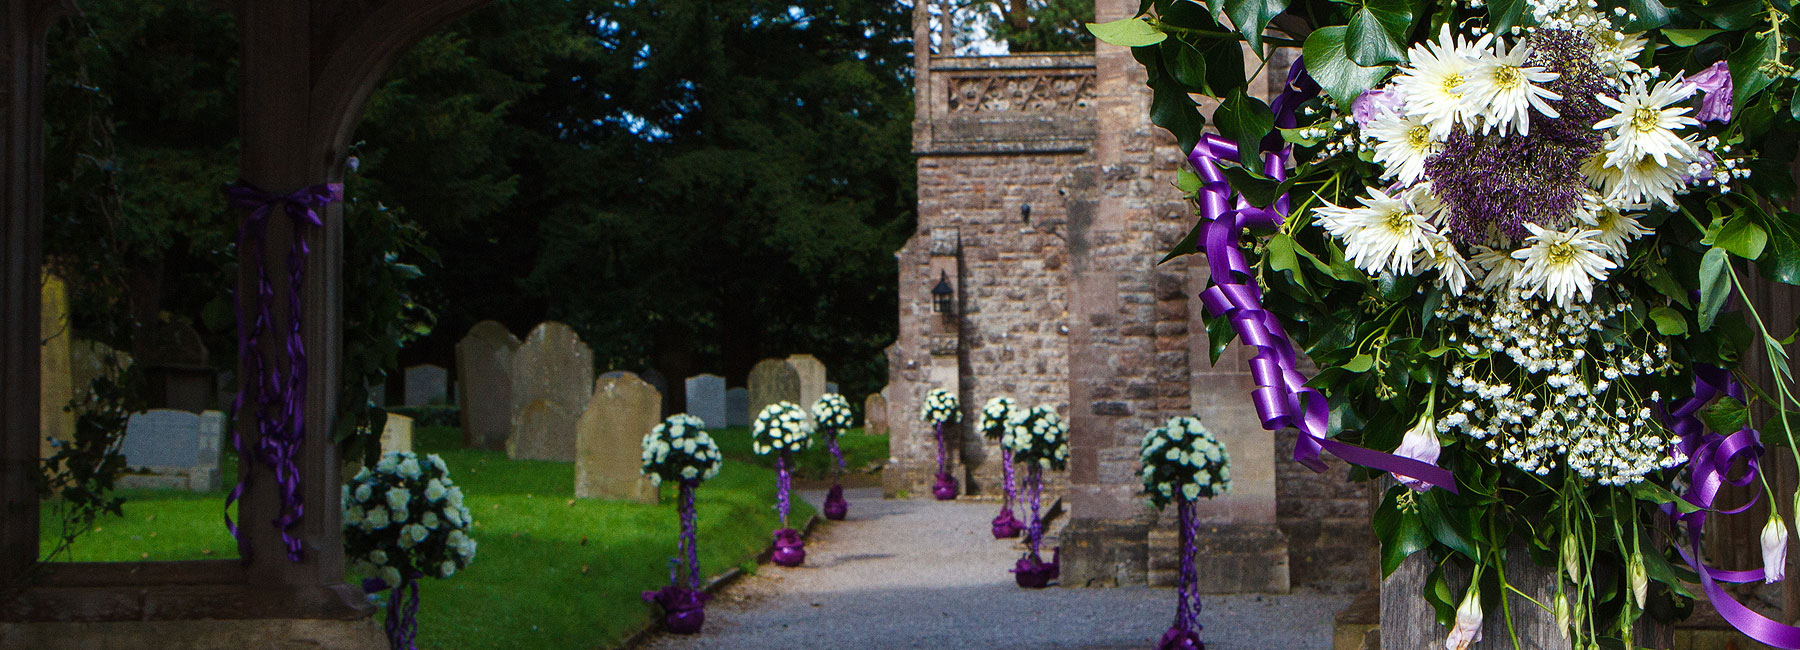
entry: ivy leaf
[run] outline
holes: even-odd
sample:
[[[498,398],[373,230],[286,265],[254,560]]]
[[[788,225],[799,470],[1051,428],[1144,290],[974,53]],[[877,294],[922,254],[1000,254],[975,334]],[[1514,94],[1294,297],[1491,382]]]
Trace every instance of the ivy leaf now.
[[[1423,521],[1418,512],[1404,512],[1399,509],[1397,502],[1401,492],[1408,489],[1402,486],[1396,486],[1390,489],[1383,502],[1373,516],[1373,527],[1381,544],[1383,577],[1390,575],[1409,556],[1430,547],[1433,538],[1425,531]]]
[[[1224,0],[1224,11],[1252,49],[1261,57],[1262,53],[1262,38],[1268,24],[1274,17],[1282,13],[1287,8],[1288,0]]]
[[[1793,285],[1800,285],[1800,215],[1785,211],[1779,211],[1762,219],[1770,240],[1762,258],[1758,262],[1758,267],[1763,276],[1769,279]]]
[[[1683,9],[1705,18],[1714,25],[1723,30],[1734,31],[1747,28],[1759,22],[1762,18],[1762,0],[1741,0],[1734,2],[1712,2],[1707,4],[1691,3],[1685,5]]]
[[[1779,39],[1769,38],[1753,34],[1745,38],[1741,47],[1728,57],[1728,67],[1732,78],[1734,94],[1732,106],[1743,107],[1751,106],[1748,100],[1773,83],[1774,79],[1768,76],[1763,68],[1763,62],[1776,60],[1779,52]]]
[[[1412,21],[1412,16],[1404,0],[1368,0],[1351,15],[1345,34],[1348,54],[1352,62],[1362,66],[1376,66],[1404,59],[1402,45]]]
[[[1425,526],[1435,539],[1463,555],[1470,557],[1478,556],[1466,521],[1459,518],[1457,513],[1475,515],[1475,509],[1444,504],[1445,492],[1441,490],[1432,490],[1418,495],[1415,500],[1421,507],[1421,513]]]
[[[1729,220],[1718,233],[1716,244],[1730,252],[1746,259],[1755,260],[1761,256],[1768,239],[1767,233],[1748,216],[1738,216]]]
[[[1744,403],[1734,398],[1726,396],[1703,408],[1697,415],[1710,431],[1727,434],[1739,431],[1748,424],[1748,411]]]
[[[1307,132],[1311,132],[1314,127],[1308,126],[1290,128],[1279,128],[1285,142],[1305,147],[1314,147],[1323,141],[1325,137],[1322,133],[1313,135],[1303,135]]]
[[[1298,257],[1295,252],[1295,244],[1291,237],[1284,233],[1278,233],[1270,238],[1267,244],[1267,256],[1271,269],[1280,272],[1287,272],[1296,284],[1304,291],[1311,292],[1305,281],[1303,271],[1299,263]]]
[[[1190,45],[1178,39],[1169,39],[1162,42],[1158,47],[1166,68],[1174,79],[1192,89],[1208,95],[1214,94],[1207,84],[1207,66],[1200,52]]]
[[[1666,336],[1681,336],[1686,334],[1688,330],[1687,322],[1678,310],[1668,306],[1661,306],[1651,310],[1649,316],[1659,333]]]
[[[1159,31],[1141,18],[1134,17],[1103,23],[1087,23],[1086,28],[1099,40],[1114,45],[1125,47],[1137,47],[1154,45],[1161,42],[1167,38],[1167,34]]]
[[[1248,96],[1242,88],[1232,88],[1216,110],[1213,121],[1221,135],[1238,143],[1240,161],[1247,167],[1256,168],[1261,160],[1261,151],[1258,143],[1274,128],[1274,117],[1269,107],[1260,99]]]
[[[1185,194],[1190,194],[1199,190],[1202,186],[1202,179],[1194,172],[1184,165],[1177,171],[1176,182],[1176,186]]]
[[[1661,32],[1674,45],[1678,47],[1691,47],[1723,31],[1719,29],[1700,28],[1696,29],[1666,29]]]
[[[1151,85],[1153,92],[1151,108],[1151,121],[1174,135],[1183,151],[1191,151],[1200,140],[1205,123],[1194,101],[1180,83],[1166,73],[1152,78]]]
[[[1629,11],[1635,15],[1635,19],[1625,26],[1626,32],[1641,32],[1661,27],[1669,22],[1669,9],[1659,0],[1628,0],[1626,4]]]
[[[1493,26],[1492,31],[1496,33],[1504,33],[1510,30],[1514,25],[1519,25],[1527,5],[1527,0],[1489,0],[1487,4],[1490,22]]]
[[[1730,293],[1730,282],[1728,270],[1729,258],[1725,249],[1715,246],[1705,253],[1702,259],[1699,274],[1701,300],[1698,309],[1699,330],[1703,332],[1711,329],[1718,314]]]
[[[1200,220],[1175,247],[1158,262],[1159,265],[1182,256],[1197,253],[1198,240],[1208,221]]]
[[[1367,354],[1358,354],[1349,361],[1339,366],[1347,371],[1354,373],[1363,373],[1369,371],[1374,365],[1374,361],[1373,357]]]
[[[1346,26],[1334,26],[1318,29],[1308,36],[1304,44],[1303,53],[1310,74],[1338,105],[1341,110],[1348,111],[1352,101],[1363,92],[1374,86],[1391,70],[1391,66],[1364,67],[1357,64],[1349,58],[1346,48]]]
[[[1265,207],[1277,200],[1282,193],[1286,191],[1289,182],[1277,182],[1270,178],[1255,173],[1244,167],[1219,165],[1219,169],[1225,174],[1233,189],[1254,206]]]

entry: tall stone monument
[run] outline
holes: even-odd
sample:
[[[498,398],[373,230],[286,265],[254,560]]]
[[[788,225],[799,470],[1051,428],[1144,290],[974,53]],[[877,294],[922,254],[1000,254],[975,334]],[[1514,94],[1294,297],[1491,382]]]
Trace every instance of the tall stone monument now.
[[[810,354],[796,354],[788,357],[787,361],[796,371],[800,380],[800,399],[798,403],[804,408],[810,409],[813,404],[826,392],[826,369],[824,364]]]
[[[788,361],[781,359],[766,359],[757,363],[752,369],[747,378],[748,390],[748,420],[753,421],[766,406],[782,401],[793,402],[810,409],[811,403],[802,403],[802,382],[799,372]]]
[[[65,410],[73,399],[71,357],[72,334],[69,330],[69,305],[66,286],[63,280],[45,270],[41,291],[41,335],[42,342],[40,369],[40,457],[47,457],[55,453],[51,440],[68,441],[74,438],[74,413]]]
[[[685,412],[701,419],[708,428],[721,428],[727,425],[726,407],[727,403],[725,378],[710,374],[702,374],[685,379]]]
[[[493,320],[485,320],[475,324],[456,346],[457,391],[465,446],[491,450],[503,449],[511,430],[513,399],[512,362],[521,342],[503,325]]]
[[[533,330],[514,355],[512,367],[513,404],[510,433],[506,446],[509,457],[516,459],[550,460],[573,462],[576,458],[576,425],[591,396],[594,383],[593,352],[568,325],[552,321],[543,323]]]
[[[886,435],[888,431],[888,407],[884,396],[880,393],[871,393],[864,401],[864,433],[870,435]]]
[[[622,500],[650,503],[657,502],[658,488],[641,475],[640,441],[660,422],[662,396],[654,387],[631,373],[619,373],[613,376],[599,378],[594,384],[591,397],[577,424],[575,493],[578,498]]]

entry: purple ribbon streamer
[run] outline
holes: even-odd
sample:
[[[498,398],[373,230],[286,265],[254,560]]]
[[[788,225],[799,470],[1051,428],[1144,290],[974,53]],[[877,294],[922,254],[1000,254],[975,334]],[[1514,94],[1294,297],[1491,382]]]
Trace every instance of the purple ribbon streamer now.
[[[279,529],[290,561],[299,562],[304,556],[301,540],[292,531],[305,514],[297,459],[304,439],[307,362],[302,330],[303,312],[301,299],[306,261],[311,251],[305,241],[305,228],[323,225],[317,210],[342,197],[342,184],[314,185],[286,195],[272,194],[241,181],[226,190],[231,208],[250,211],[239,227],[238,247],[247,258],[254,261],[257,278],[256,315],[248,328],[243,321],[242,295],[236,295],[239,351],[245,375],[239,379],[239,390],[231,405],[232,443],[240,458],[260,462],[272,469],[279,494],[280,509],[271,523]],[[280,362],[264,360],[260,345],[262,334],[273,331],[275,292],[265,261],[264,247],[270,214],[277,205],[286,210],[293,228],[292,243],[288,257],[290,326],[285,339],[287,371],[284,377]],[[246,490],[250,473],[244,472],[225,501],[225,524],[235,539],[245,546],[244,560],[250,559],[250,549],[228,513]],[[248,404],[254,409],[258,443],[254,455],[248,452],[236,423],[238,413]]]
[[[390,644],[390,650],[416,650],[416,640],[418,629],[417,612],[420,603],[418,582],[413,575],[404,575],[400,584],[393,586],[387,604],[387,618],[385,622],[385,631]]]
[[[1002,448],[1003,471],[1005,483],[1004,490],[1003,512],[1010,513],[1010,506],[1017,501],[1015,481],[1015,471],[1013,465],[1013,451],[1009,448]]]
[[[786,529],[790,505],[791,476],[787,468],[787,451],[782,451],[777,458],[778,481],[776,499],[782,527]]]
[[[846,468],[845,460],[838,442],[838,436],[839,432],[835,429],[826,429],[824,435],[828,450],[835,460],[836,464],[836,468],[834,474],[834,480],[842,476]]]
[[[1268,208],[1257,208],[1233,189],[1217,163],[1238,158],[1238,145],[1215,134],[1206,134],[1189,155],[1188,161],[1202,179],[1199,200],[1205,227],[1200,247],[1209,264],[1211,286],[1199,295],[1209,314],[1228,318],[1242,341],[1257,351],[1249,363],[1257,388],[1251,394],[1263,427],[1271,431],[1294,426],[1302,434],[1293,453],[1294,460],[1320,473],[1327,469],[1319,453],[1327,450],[1347,462],[1413,478],[1454,492],[1458,491],[1450,471],[1429,463],[1359,447],[1328,438],[1329,407],[1321,392],[1305,386],[1305,379],[1296,368],[1296,353],[1279,320],[1261,305],[1262,294],[1238,245],[1241,232],[1250,227],[1273,228],[1281,226],[1289,210],[1289,198],[1284,194]],[[1279,123],[1293,121],[1292,110],[1319,90],[1305,73],[1301,59],[1289,71],[1287,87],[1275,103]],[[1291,147],[1272,148],[1267,138],[1263,143],[1264,174],[1278,180],[1284,179]]]
[[[1202,606],[1197,589],[1197,571],[1194,561],[1195,546],[1198,535],[1198,518],[1193,500],[1178,499],[1178,511],[1181,530],[1180,550],[1181,556],[1177,587],[1178,601],[1175,621],[1169,630],[1165,632],[1159,644],[1159,649],[1192,648],[1204,647],[1199,640],[1199,633],[1204,627],[1199,621]]]
[[[1033,463],[1028,473],[1027,480],[1030,497],[1030,512],[1027,531],[1028,540],[1031,556],[1035,559],[1041,557],[1040,550],[1042,535],[1042,521],[1040,515],[1040,503],[1042,487],[1042,473],[1041,466]]]
[[[1800,629],[1767,618],[1745,606],[1720,587],[1718,582],[1741,583],[1764,579],[1765,570],[1726,571],[1710,568],[1702,558],[1701,547],[1704,524],[1709,512],[1725,515],[1742,513],[1758,501],[1760,493],[1754,494],[1746,504],[1735,509],[1720,510],[1714,504],[1725,483],[1741,487],[1752,483],[1760,468],[1759,457],[1763,451],[1757,430],[1746,427],[1729,436],[1707,431],[1697,413],[1715,398],[1724,395],[1744,401],[1743,389],[1726,369],[1709,366],[1695,366],[1694,396],[1679,401],[1667,417],[1671,429],[1681,436],[1678,446],[1689,457],[1690,487],[1680,498],[1701,509],[1690,513],[1681,513],[1671,505],[1663,505],[1663,511],[1687,526],[1690,549],[1677,544],[1676,548],[1683,559],[1698,575],[1703,591],[1721,617],[1734,628],[1759,642],[1779,648],[1800,649]],[[1734,479],[1729,471],[1741,459],[1745,464],[1745,471]]]
[[[936,422],[934,425],[935,436],[937,445],[937,461],[938,473],[940,476],[946,474],[947,456],[947,452],[944,440],[943,426],[943,422]]]
[[[697,591],[700,587],[700,573],[697,555],[697,513],[695,505],[695,491],[698,481],[682,481],[680,486],[681,498],[680,511],[681,533],[679,549],[686,562],[688,570],[687,588]],[[672,578],[671,583],[675,582]]]

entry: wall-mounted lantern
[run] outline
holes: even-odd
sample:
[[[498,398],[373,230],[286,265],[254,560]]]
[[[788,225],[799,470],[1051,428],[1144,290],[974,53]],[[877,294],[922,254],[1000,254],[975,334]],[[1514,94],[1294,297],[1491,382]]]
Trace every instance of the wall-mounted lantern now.
[[[955,314],[954,290],[948,281],[947,272],[940,270],[940,280],[930,291],[934,313],[950,316]]]

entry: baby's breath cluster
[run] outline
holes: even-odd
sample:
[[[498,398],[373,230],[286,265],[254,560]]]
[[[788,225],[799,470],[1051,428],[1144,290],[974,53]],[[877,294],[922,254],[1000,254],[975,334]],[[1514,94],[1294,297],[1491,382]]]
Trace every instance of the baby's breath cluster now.
[[[1060,470],[1065,469],[1069,449],[1068,444],[1067,427],[1053,405],[1041,404],[1022,413],[1015,411],[1018,416],[1011,420],[1001,442],[1013,450],[1015,462],[1034,464],[1045,469]]]
[[[752,451],[759,455],[787,452],[797,453],[810,447],[815,426],[804,409],[792,402],[782,401],[767,406],[759,413],[752,426]]]
[[[1000,440],[1006,435],[1008,422],[1019,414],[1017,401],[1009,397],[994,397],[985,404],[981,412],[979,424],[981,433],[989,440]]]
[[[1196,416],[1170,417],[1166,423],[1147,432],[1140,446],[1141,474],[1146,492],[1154,506],[1160,509],[1175,499],[1193,501],[1202,497],[1211,498],[1228,492],[1230,487],[1229,456],[1223,443],[1219,442]]]
[[[850,428],[853,424],[853,416],[850,405],[846,398],[840,394],[834,393],[827,393],[820,397],[812,407],[812,415],[818,428],[840,431]]]
[[[472,561],[478,544],[467,534],[472,518],[460,488],[453,484],[446,464],[435,453],[422,459],[408,450],[385,453],[374,469],[364,468],[341,490],[345,550],[357,572],[377,576],[391,585],[400,585],[403,578],[422,576],[449,578]]]
[[[1460,327],[1450,338],[1460,354],[1449,370],[1449,412],[1436,420],[1439,433],[1459,433],[1481,442],[1501,461],[1542,477],[1564,460],[1572,470],[1605,486],[1637,483],[1651,472],[1680,465],[1686,460],[1674,444],[1674,437],[1651,415],[1660,394],[1640,395],[1630,379],[1677,371],[1665,343],[1648,341],[1648,333],[1613,338],[1605,324],[1630,310],[1624,302],[1561,305],[1501,291],[1446,298],[1436,315]]]
[[[940,388],[933,388],[928,392],[922,405],[920,417],[922,421],[933,424],[959,422],[961,417],[959,400],[955,394]]]
[[[677,482],[698,482],[711,479],[719,472],[722,460],[717,444],[705,430],[705,423],[698,417],[684,413],[671,416],[655,426],[642,440],[641,471],[653,483],[659,485],[665,480]]]

